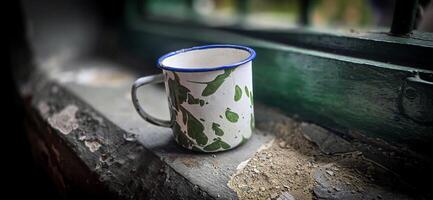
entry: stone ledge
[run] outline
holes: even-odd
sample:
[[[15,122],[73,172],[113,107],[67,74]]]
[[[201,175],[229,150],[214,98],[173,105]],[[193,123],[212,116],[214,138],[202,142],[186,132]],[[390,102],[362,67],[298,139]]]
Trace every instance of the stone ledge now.
[[[275,110],[256,103],[256,118],[258,130],[248,143],[232,151],[214,154],[197,154],[185,150],[175,144],[170,129],[156,127],[142,120],[135,112],[130,102],[129,88],[135,74],[110,66],[95,68],[80,68],[69,70],[58,70],[54,73],[46,72],[29,84],[33,87],[27,87],[28,95],[32,97],[29,109],[34,116],[34,123],[44,127],[33,136],[45,142],[45,146],[50,149],[50,154],[60,172],[56,175],[64,187],[65,191],[75,188],[99,197],[105,187],[112,198],[131,199],[228,199],[287,198],[292,196],[296,199],[310,197],[329,199],[359,198],[375,196],[405,199],[407,196],[396,191],[392,183],[382,180],[391,173],[374,173],[384,171],[379,166],[365,158],[347,141],[324,129],[312,124],[297,122],[281,114]],[[361,191],[352,192],[353,188],[347,191],[337,191],[333,188],[338,184],[323,186],[324,181],[313,177],[325,166],[334,164],[343,169],[354,167],[364,168],[363,162],[368,163],[379,182],[371,181],[363,182]],[[168,113],[163,88],[159,86],[149,86],[140,91],[144,105],[149,105],[149,111],[162,118],[168,118]],[[266,184],[262,178],[269,175],[274,176],[276,182],[283,182],[280,178],[287,178],[287,185],[276,183]],[[347,160],[347,156],[362,156],[351,160],[349,167],[340,166]],[[248,193],[243,193],[242,186],[244,180],[248,180]],[[276,158],[272,162],[261,158],[269,153]],[[356,172],[342,170],[352,177],[364,176]],[[307,185],[300,177],[310,180]],[[413,193],[411,188],[403,193]],[[275,176],[280,173],[288,175],[284,176]],[[297,185],[306,186],[300,189]],[[331,171],[334,175],[339,172]]]

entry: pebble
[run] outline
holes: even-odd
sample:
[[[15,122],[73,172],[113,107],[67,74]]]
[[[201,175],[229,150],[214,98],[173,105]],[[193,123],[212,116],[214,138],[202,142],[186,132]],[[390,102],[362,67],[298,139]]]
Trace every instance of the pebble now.
[[[285,148],[286,146],[286,142],[285,141],[281,141],[279,144],[280,149],[281,148]]]
[[[327,171],[325,172],[331,176],[335,175],[334,174],[334,172],[329,170],[325,170]]]

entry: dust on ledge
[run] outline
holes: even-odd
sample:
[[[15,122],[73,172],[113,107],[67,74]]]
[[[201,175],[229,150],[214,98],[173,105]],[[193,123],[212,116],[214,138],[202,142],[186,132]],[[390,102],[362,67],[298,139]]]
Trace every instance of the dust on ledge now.
[[[384,183],[377,183],[374,177],[389,177],[391,173],[365,158],[359,151],[340,152],[332,155],[326,154],[310,138],[311,134],[304,134],[311,128],[305,128],[313,124],[301,123],[286,117],[282,118],[284,119],[257,121],[257,128],[276,135],[276,139],[259,151],[250,159],[239,166],[237,171],[228,182],[228,186],[235,191],[241,200],[270,199],[351,199],[385,199],[389,198],[396,199],[405,199],[409,197],[394,192],[387,186],[382,187]]]

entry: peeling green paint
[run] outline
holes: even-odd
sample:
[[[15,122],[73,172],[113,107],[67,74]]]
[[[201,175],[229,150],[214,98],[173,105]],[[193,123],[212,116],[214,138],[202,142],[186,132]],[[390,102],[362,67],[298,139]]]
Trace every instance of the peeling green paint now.
[[[241,99],[242,95],[242,90],[237,84],[235,87],[235,92],[234,99],[235,101],[239,101]]]
[[[227,108],[225,112],[225,117],[226,115],[227,120],[233,123],[236,123],[238,121],[239,117],[240,116],[236,113],[232,111],[228,108]]]
[[[212,130],[214,130],[215,134],[219,136],[223,136],[224,134],[223,130],[221,129],[219,124],[214,122],[213,124],[212,122]]]

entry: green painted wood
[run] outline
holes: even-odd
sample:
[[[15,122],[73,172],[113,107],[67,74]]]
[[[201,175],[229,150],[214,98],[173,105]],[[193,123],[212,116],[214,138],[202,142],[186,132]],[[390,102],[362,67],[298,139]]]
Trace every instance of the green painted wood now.
[[[419,115],[411,117],[404,113],[401,108],[402,88],[406,83],[409,77],[414,77],[421,73],[424,78],[430,76],[433,72],[429,70],[414,68],[357,58],[297,48],[278,43],[261,40],[213,29],[194,27],[185,28],[181,25],[135,21],[129,25],[130,30],[125,33],[130,41],[125,43],[143,57],[154,60],[159,56],[170,51],[201,44],[222,43],[231,43],[251,46],[255,49],[258,55],[253,67],[255,96],[256,100],[281,108],[285,112],[342,132],[354,131],[361,132],[369,136],[381,138],[389,142],[409,147],[417,151],[427,153],[429,145],[433,140],[433,127],[428,123],[418,123]],[[431,93],[426,93],[422,95],[422,101],[412,100],[410,105],[420,109],[421,117],[426,121],[433,121],[432,116],[428,114],[433,112],[431,104],[433,97]],[[421,86],[424,90],[431,91],[433,87],[427,82]]]
[[[359,33],[360,32],[333,32],[321,30],[321,31],[310,29],[274,30],[247,29],[236,27],[227,27],[226,30],[245,35],[258,38],[290,45],[326,52],[330,52],[342,55],[384,62],[393,64],[409,66],[433,70],[433,61],[430,57],[433,53],[433,33],[425,33],[415,32],[409,37],[398,37],[392,36],[385,32],[379,31]]]

